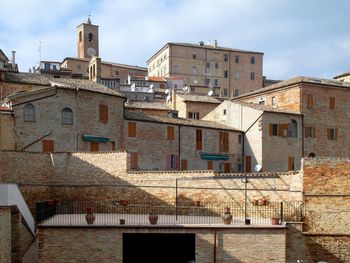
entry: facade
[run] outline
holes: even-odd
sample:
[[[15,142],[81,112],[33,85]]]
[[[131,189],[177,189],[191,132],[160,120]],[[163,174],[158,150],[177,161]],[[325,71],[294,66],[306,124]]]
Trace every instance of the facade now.
[[[242,131],[243,158],[242,163],[243,170],[246,172],[253,172],[258,164],[261,171],[288,171],[299,170],[301,166],[302,150],[302,115],[296,112],[270,107],[263,105],[226,100],[203,118],[206,120],[214,120]]]
[[[347,73],[344,73],[340,75],[334,77],[335,80],[346,82],[350,82],[350,72],[345,72]]]
[[[148,114],[155,115],[168,116],[169,112],[172,109],[163,102],[140,101],[130,101],[128,100],[125,104],[125,108],[129,111],[143,112]]]
[[[349,128],[348,119],[348,115],[350,108],[348,102],[350,98],[350,86],[348,83],[339,81],[314,78],[297,77],[236,98],[235,100],[247,102],[264,104],[268,106],[281,108],[285,110],[297,112],[303,115],[303,157],[313,157],[317,156],[326,157],[330,156],[339,157],[346,157],[349,155],[350,147],[349,143],[350,139],[348,132]]]
[[[183,78],[186,85],[207,87],[205,94],[211,89],[220,87],[220,95],[226,97],[231,97],[240,95],[257,89],[262,88],[263,78],[263,53],[229,48],[219,47],[216,42],[215,45],[206,45],[203,43],[198,44],[178,43],[168,43],[158,51],[147,61],[148,69],[148,75],[160,77],[178,76]]]
[[[7,71],[18,72],[18,65],[16,64],[15,57],[15,51],[12,51],[12,60],[10,61],[4,52],[0,49],[0,71]]]

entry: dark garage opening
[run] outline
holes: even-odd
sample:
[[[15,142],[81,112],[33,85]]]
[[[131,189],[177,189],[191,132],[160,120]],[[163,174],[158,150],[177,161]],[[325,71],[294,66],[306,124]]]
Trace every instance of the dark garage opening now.
[[[160,262],[183,263],[195,263],[195,234],[145,234],[125,233],[123,236],[123,263],[149,262],[156,263]]]

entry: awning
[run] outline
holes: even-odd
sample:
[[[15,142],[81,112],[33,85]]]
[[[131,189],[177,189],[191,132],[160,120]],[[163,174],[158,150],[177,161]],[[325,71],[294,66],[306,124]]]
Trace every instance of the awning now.
[[[200,153],[202,159],[205,160],[229,160],[229,155],[225,154],[212,154],[204,153]]]
[[[110,140],[109,138],[93,135],[82,134],[82,136],[83,140],[87,141],[100,142],[109,142]]]

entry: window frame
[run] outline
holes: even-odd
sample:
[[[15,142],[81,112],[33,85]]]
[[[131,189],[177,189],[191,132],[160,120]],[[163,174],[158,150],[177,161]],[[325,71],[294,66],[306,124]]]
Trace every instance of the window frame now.
[[[62,109],[61,114],[61,120],[63,125],[72,125],[74,124],[74,120],[73,113],[72,109],[68,107],[66,107]],[[69,115],[67,118],[67,114],[69,113]]]
[[[32,103],[28,103],[24,105],[23,110],[23,118],[24,122],[36,122],[36,111],[35,107]],[[31,112],[28,112],[29,111]]]

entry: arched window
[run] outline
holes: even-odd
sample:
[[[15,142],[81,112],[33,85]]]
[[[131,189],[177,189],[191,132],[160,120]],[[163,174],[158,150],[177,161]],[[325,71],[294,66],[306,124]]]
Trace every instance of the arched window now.
[[[192,75],[197,75],[197,68],[196,67],[192,67]]]
[[[80,31],[79,34],[79,42],[83,41],[82,40],[82,31]]]
[[[24,121],[29,122],[35,122],[35,108],[33,104],[29,103],[27,104],[25,104],[24,109]]]
[[[62,111],[62,124],[71,125],[73,124],[73,111],[69,108],[64,108]]]
[[[289,136],[295,138],[297,138],[297,131],[298,127],[297,126],[297,122],[293,119],[292,119],[290,124],[289,131]]]
[[[311,152],[308,156],[310,158],[314,158],[315,157],[315,153]]]

